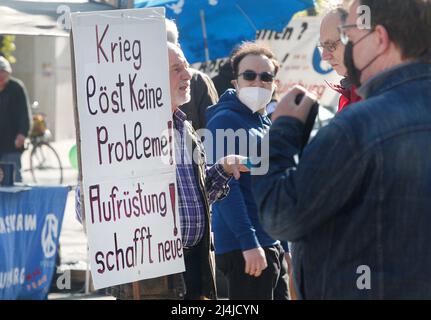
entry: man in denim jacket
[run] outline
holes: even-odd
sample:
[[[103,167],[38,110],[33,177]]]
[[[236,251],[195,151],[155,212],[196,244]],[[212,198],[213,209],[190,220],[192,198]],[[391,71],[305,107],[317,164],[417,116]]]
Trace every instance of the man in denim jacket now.
[[[254,176],[253,185],[262,223],[273,237],[291,241],[295,287],[301,299],[431,299],[431,51],[431,0],[356,0],[351,4],[346,24],[340,27],[341,39],[346,46],[345,62],[350,79],[359,87],[358,91],[365,100],[355,104],[337,115],[328,126],[322,129],[305,149],[299,162],[295,160],[299,150],[305,122],[313,100],[303,88],[296,88],[281,101],[273,116],[275,120],[270,131],[269,173],[264,176]],[[294,98],[305,91],[306,97],[297,105]],[[370,26],[364,28],[363,21],[371,21]],[[367,12],[371,14],[371,20],[363,17]]]

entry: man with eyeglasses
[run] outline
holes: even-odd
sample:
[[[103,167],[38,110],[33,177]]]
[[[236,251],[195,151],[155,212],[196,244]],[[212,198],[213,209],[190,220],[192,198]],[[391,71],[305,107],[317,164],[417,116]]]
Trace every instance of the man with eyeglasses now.
[[[355,86],[352,84],[347,75],[347,70],[344,64],[344,45],[341,43],[339,31],[337,27],[346,19],[347,13],[341,6],[328,12],[322,19],[320,30],[320,43],[318,46],[321,51],[322,60],[327,61],[336,72],[339,75],[343,77],[339,85],[329,83],[329,86],[334,90],[340,93],[340,97],[338,107],[338,112],[339,112],[352,103],[360,101],[361,99],[359,95],[357,95]]]
[[[296,88],[282,99],[274,115],[275,120],[270,130],[269,172],[266,176],[252,176],[253,193],[259,208],[259,216],[264,227],[272,236],[292,241],[291,247],[295,288],[301,299],[431,299],[431,196],[431,0],[356,0],[351,4],[346,24],[340,27],[343,42],[346,46],[345,61],[347,72],[358,87],[358,92],[364,99],[336,115],[328,125],[319,131],[313,140],[306,146],[298,163],[295,158],[301,144],[303,125],[314,100],[304,89]],[[298,104],[294,101],[298,93],[306,93],[306,97]],[[371,21],[369,26],[361,22]]]
[[[213,215],[212,222],[214,237],[217,268],[225,275],[228,283],[228,295],[231,300],[243,299],[252,300],[288,300],[288,287],[287,262],[290,263],[287,242],[281,243],[268,235],[262,227],[257,216],[257,208],[251,190],[251,178],[250,173],[244,173],[238,181],[231,180],[229,184],[230,192],[226,198],[213,205]],[[232,55],[231,62],[235,78],[232,82],[235,89],[228,89],[221,97],[219,103],[209,108],[207,112],[207,127],[212,133],[213,141],[205,140],[206,145],[213,148],[213,161],[230,153],[247,157],[253,154],[263,154],[262,139],[271,123],[266,114],[266,106],[270,101],[275,88],[274,78],[279,68],[279,64],[274,55],[269,49],[252,42],[245,42]],[[228,132],[228,130],[238,135],[230,149],[224,138],[218,141],[219,131]],[[254,153],[249,149],[258,148]]]

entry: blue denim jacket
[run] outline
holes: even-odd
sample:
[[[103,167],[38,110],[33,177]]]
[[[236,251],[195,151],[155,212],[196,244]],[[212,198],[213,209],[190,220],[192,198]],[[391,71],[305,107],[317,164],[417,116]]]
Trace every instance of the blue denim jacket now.
[[[259,208],[259,215],[264,228],[275,238],[292,241],[294,284],[301,299],[431,299],[431,64],[411,63],[388,72],[368,85],[366,100],[353,105],[335,116],[331,123],[320,131],[305,149],[298,165],[293,158],[299,151],[303,126],[299,120],[289,117],[278,118],[270,130],[269,173],[264,176],[253,176],[253,192]]]

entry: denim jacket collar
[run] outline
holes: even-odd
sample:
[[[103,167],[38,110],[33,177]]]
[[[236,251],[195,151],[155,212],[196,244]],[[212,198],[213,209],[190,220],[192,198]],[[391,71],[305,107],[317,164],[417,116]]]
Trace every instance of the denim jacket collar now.
[[[368,79],[356,92],[363,98],[366,99],[370,97],[392,88],[406,81],[427,77],[431,77],[431,64],[422,62],[415,61],[413,62],[409,61],[395,66],[384,71]]]

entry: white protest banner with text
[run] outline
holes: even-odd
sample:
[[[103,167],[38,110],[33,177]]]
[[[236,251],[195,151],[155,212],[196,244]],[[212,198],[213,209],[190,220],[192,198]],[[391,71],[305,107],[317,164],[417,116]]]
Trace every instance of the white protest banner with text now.
[[[317,46],[320,36],[320,29],[321,17],[303,17],[293,19],[283,31],[279,33],[273,31],[265,30],[258,31],[256,37],[256,42],[262,44],[269,46],[274,52],[277,58],[282,65],[277,77],[280,82],[277,92],[281,95],[287,93],[294,85],[299,84],[308,89],[316,92],[321,104],[330,106],[334,104],[334,99],[338,99],[339,95],[325,83],[325,80],[330,83],[339,83],[340,78],[328,63],[321,59],[321,55]]]
[[[276,78],[279,82],[277,92],[281,97],[290,90],[294,85],[299,84],[310,90],[315,91],[318,95],[321,104],[328,106],[335,106],[338,104],[339,94],[328,86],[325,81],[338,84],[341,78],[329,64],[321,59],[321,55],[317,47],[320,36],[320,29],[321,17],[299,17],[291,20],[287,27],[281,32],[277,32],[269,30],[259,30],[256,34],[256,42],[268,46],[274,53],[281,66]],[[229,58],[222,58],[216,60],[193,64],[195,68],[213,77],[218,74],[220,70],[220,66],[227,62]]]
[[[163,8],[152,8],[72,14],[72,32],[75,67],[76,101],[79,127],[78,131],[83,194],[93,282],[96,289],[184,271],[183,254],[177,206],[171,107],[166,33]]]

